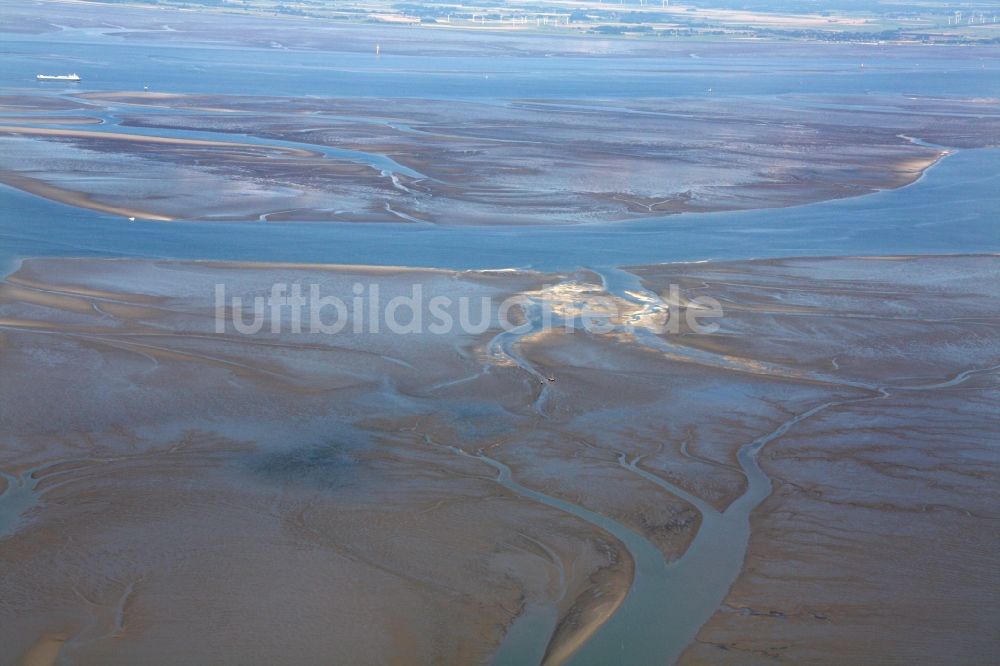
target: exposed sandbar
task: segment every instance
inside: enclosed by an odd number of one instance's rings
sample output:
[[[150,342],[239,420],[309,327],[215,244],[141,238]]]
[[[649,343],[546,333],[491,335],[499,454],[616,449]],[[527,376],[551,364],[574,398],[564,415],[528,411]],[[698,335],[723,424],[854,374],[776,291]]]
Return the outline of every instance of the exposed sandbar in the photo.
[[[7,170],[0,170],[0,181],[4,184],[57,202],[97,211],[129,217],[161,221],[170,221],[175,218],[137,208],[111,205],[94,200],[91,194],[72,190],[57,186],[39,179],[30,177]]]
[[[278,146],[261,146],[242,143],[197,139],[191,139],[133,134],[118,132],[108,132],[30,127],[17,125],[0,125],[0,134],[14,134],[28,136],[48,136],[68,138],[85,138],[112,141],[126,141],[141,144],[145,143],[184,146],[240,148],[246,150],[251,150],[255,149],[268,152],[285,153],[301,157],[314,157],[319,154],[308,150]]]

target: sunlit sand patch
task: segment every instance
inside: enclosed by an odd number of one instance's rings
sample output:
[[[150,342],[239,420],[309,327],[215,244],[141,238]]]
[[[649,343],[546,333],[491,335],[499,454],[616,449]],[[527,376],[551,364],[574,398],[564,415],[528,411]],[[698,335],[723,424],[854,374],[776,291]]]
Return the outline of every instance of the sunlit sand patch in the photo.
[[[50,633],[39,637],[21,657],[17,666],[54,666],[58,662],[61,649],[70,636],[66,634],[56,633]]]
[[[30,193],[63,203],[102,212],[157,221],[170,221],[175,218],[137,208],[118,206],[102,203],[94,199],[92,195],[84,192],[76,191],[55,185],[42,180],[26,176],[6,170],[0,170],[0,183],[14,187]]]

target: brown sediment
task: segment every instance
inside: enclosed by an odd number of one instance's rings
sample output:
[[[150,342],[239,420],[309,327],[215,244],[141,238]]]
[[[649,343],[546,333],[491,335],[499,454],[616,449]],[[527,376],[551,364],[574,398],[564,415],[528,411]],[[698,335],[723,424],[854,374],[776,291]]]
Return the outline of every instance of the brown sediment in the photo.
[[[605,567],[591,575],[587,585],[561,614],[547,648],[541,663],[545,666],[557,666],[565,662],[593,637],[596,632],[606,623],[621,605],[628,593],[634,576],[634,563],[629,558],[613,567]]]
[[[334,650],[360,662],[381,654],[386,660],[483,661],[494,647],[519,597],[551,594],[537,585],[538,559],[505,545],[527,533],[565,561],[567,587],[584,588],[589,574],[614,564],[606,559],[618,548],[584,523],[497,489],[478,467],[426,449],[386,424],[370,434],[387,440],[355,463],[367,489],[373,483],[395,489],[374,507],[367,493],[325,485],[324,474],[335,474],[335,467],[310,465],[311,442],[284,444],[267,454],[205,433],[159,443],[134,431],[155,412],[180,414],[161,406],[123,421],[86,425],[69,411],[57,410],[73,435],[4,417],[5,432],[33,450],[51,453],[38,486],[46,505],[28,527],[5,539],[5,555],[18,559],[47,551],[47,534],[69,538],[83,547],[78,559],[99,542],[128,543],[133,519],[185,536],[131,546],[146,554],[138,559],[89,559],[86,589],[72,589],[82,576],[55,574],[46,582],[26,573],[16,585],[83,613],[73,616],[83,625],[91,608],[114,608],[121,582],[142,574],[161,548],[173,553],[169,571],[159,570],[129,597],[140,619],[129,623],[129,633],[113,632],[115,654],[149,655],[160,626],[169,628],[189,613],[173,602],[178,588],[203,606],[242,616],[259,639],[243,633],[247,657],[280,653],[313,662]],[[64,343],[76,347],[74,359],[103,358],[116,367],[89,376],[101,384],[113,374],[142,393],[165,389],[191,372],[224,380],[198,399],[218,419],[218,400],[242,385],[232,406],[250,416],[253,404],[283,404],[293,421],[318,417],[335,405],[371,391],[383,373],[397,373],[401,391],[419,391],[421,374],[432,377],[463,370],[451,340],[393,362],[390,350],[370,350],[360,341],[254,339],[213,335],[198,300],[182,302],[138,289],[128,293],[109,290],[107,284],[131,282],[131,262],[108,261],[106,279],[93,283],[89,261],[67,260],[55,266],[27,260],[2,294],[2,314],[35,312],[47,319],[6,316],[4,335],[54,355]],[[477,289],[534,288],[541,277],[420,270],[273,264],[255,269],[262,275],[334,276],[347,281],[376,276],[386,285],[435,280],[440,288],[466,281]],[[260,604],[234,601],[248,585],[264,590],[268,608],[292,609],[247,564],[266,572],[277,561],[299,565],[276,572],[295,593],[295,609],[314,608],[302,631],[291,631],[298,648],[273,634],[244,613]],[[169,271],[172,283],[207,274],[244,280],[255,268],[209,262],[180,264],[149,262],[146,272]],[[74,647],[74,657],[84,662],[102,662],[107,640],[92,636]],[[71,379],[61,370],[51,374],[44,362],[14,374],[65,376],[76,395],[75,404],[88,412],[86,393],[75,393],[88,374]],[[194,630],[184,648],[195,662],[215,653],[201,630]],[[218,530],[236,519],[232,550],[216,559]],[[0,364],[10,371],[28,358],[5,346],[0,352]],[[0,657],[26,650],[0,630]],[[201,592],[200,575],[215,568],[216,592]],[[0,458],[3,470],[26,469],[9,449]],[[48,617],[47,611],[22,607],[20,618]],[[112,322],[100,314],[116,303],[124,306]],[[130,479],[142,485],[141,502],[131,497]],[[388,550],[382,540],[391,533],[401,542]],[[334,644],[323,638],[334,620]],[[510,387],[521,382],[513,376],[499,379]],[[250,546],[237,534],[263,539]],[[21,621],[3,616],[4,629]],[[232,501],[248,508],[232,515]],[[320,393],[297,390],[322,384]],[[233,634],[235,625],[210,631]],[[204,553],[190,561],[192,545]],[[86,507],[99,505],[107,509],[93,514]],[[376,626],[379,639],[366,640]]]
[[[705,345],[690,332],[663,336],[670,354],[623,333],[589,334],[579,330],[521,337],[516,349],[530,370],[489,354],[494,329],[475,335],[314,334],[213,332],[214,284],[224,283],[233,294],[254,294],[276,282],[320,282],[328,293],[349,294],[354,281],[377,278],[386,298],[421,282],[428,296],[526,295],[571,314],[571,304],[605,297],[595,276],[316,265],[78,259],[27,259],[0,291],[0,416],[5,438],[0,467],[7,474],[33,473],[40,500],[4,540],[4,567],[17,566],[18,576],[0,576],[0,597],[25,599],[16,612],[0,604],[0,660],[16,662],[48,628],[99,625],[72,653],[79,663],[143,662],[168,642],[191,664],[233,659],[319,662],[334,654],[360,661],[483,662],[494,652],[507,626],[526,604],[547,604],[560,612],[545,661],[556,664],[598,638],[630,588],[632,561],[619,542],[587,522],[502,488],[474,453],[503,462],[523,486],[595,512],[643,534],[670,562],[682,557],[703,523],[689,503],[619,464],[621,454],[642,458],[642,469],[723,511],[746,489],[735,462],[737,449],[814,406],[879,385],[926,386],[968,369],[1000,364],[997,292],[996,256],[794,260],[631,267],[654,292],[679,283],[678,311],[703,294],[733,305]],[[961,384],[831,407],[769,442],[758,458],[776,489],[754,514],[746,569],[682,660],[736,662],[776,655],[833,662],[919,650],[934,657],[958,653],[969,664],[987,652],[988,621],[997,608],[983,591],[995,589],[994,480],[998,474],[989,450],[996,386],[987,371]],[[276,630],[273,617],[288,613],[299,620]],[[114,612],[128,603],[128,632]],[[720,361],[742,358],[755,372]]]
[[[63,646],[70,637],[65,633],[46,633],[37,639],[23,654],[18,662],[18,666],[54,666],[58,661]]]
[[[759,462],[775,482],[775,490],[754,514],[745,566],[722,606],[680,658],[682,664],[797,661],[852,662],[875,659],[985,662],[984,638],[999,609],[983,590],[996,588],[996,574],[985,574],[987,553],[997,545],[984,525],[996,519],[997,458],[984,452],[994,428],[1000,336],[1000,319],[996,315],[997,256],[879,257],[853,259],[790,259],[634,268],[651,289],[679,283],[685,294],[722,297],[726,312],[719,335],[676,337],[676,343],[716,354],[730,354],[809,369],[813,373],[888,389],[883,397],[839,406],[801,423],[767,447]],[[946,381],[972,371],[965,382]]]

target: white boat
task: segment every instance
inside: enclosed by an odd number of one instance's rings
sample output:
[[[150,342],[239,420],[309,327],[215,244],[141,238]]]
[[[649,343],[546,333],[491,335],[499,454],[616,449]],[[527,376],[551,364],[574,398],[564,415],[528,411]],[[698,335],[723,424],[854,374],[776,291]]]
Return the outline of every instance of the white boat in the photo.
[[[75,73],[71,74],[63,75],[53,75],[37,74],[36,79],[40,81],[57,81],[78,82],[82,79]]]

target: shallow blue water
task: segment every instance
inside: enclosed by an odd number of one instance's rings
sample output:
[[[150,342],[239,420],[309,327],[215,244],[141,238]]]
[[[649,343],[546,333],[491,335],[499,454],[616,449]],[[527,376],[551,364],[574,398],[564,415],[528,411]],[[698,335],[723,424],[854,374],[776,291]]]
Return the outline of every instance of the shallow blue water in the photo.
[[[994,94],[1000,89],[1000,61],[979,49],[926,50],[865,45],[817,47],[814,54],[800,46],[764,45],[765,55],[756,58],[751,51],[718,50],[696,41],[665,57],[604,56],[570,57],[513,56],[483,48],[488,57],[396,55],[387,47],[378,59],[373,53],[325,52],[131,41],[72,30],[42,35],[3,35],[5,53],[0,62],[0,86],[7,89],[50,90],[141,90],[146,84],[154,91],[260,95],[309,95],[334,97],[501,98],[666,97],[704,95],[767,95],[803,93],[964,95],[975,96]],[[33,76],[39,72],[79,72],[83,84],[36,83]],[[433,35],[426,36],[428,48],[434,48]],[[417,34],[403,30],[409,39]]]

